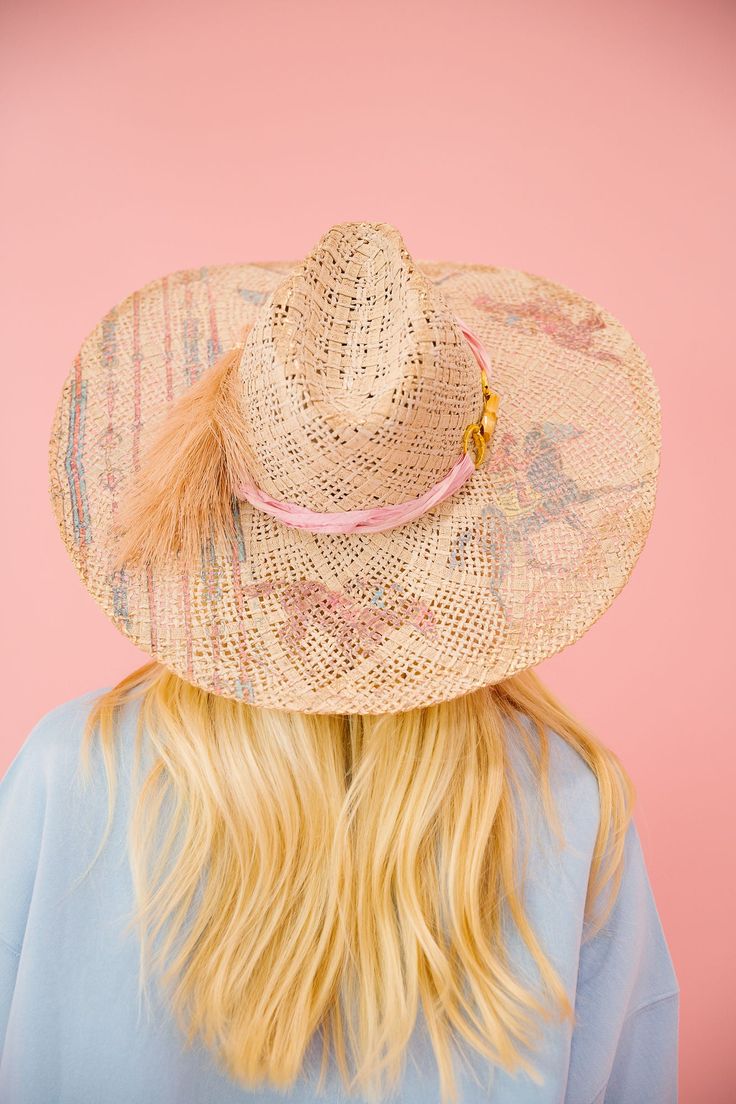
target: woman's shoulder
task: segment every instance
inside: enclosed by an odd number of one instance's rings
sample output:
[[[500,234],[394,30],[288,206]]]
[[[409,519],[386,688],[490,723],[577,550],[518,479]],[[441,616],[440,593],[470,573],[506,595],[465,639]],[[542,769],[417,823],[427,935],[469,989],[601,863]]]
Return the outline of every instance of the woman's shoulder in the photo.
[[[542,805],[538,771],[533,767],[530,748],[535,755],[545,750],[550,791],[567,835],[594,840],[599,827],[601,811],[599,783],[594,771],[577,749],[551,727],[543,728],[544,740],[532,720],[525,714],[518,714],[518,725],[509,722],[507,745],[513,771],[527,804]]]
[[[86,721],[95,700],[108,690],[111,686],[103,686],[68,698],[42,713],[25,736],[18,748],[6,774],[16,773],[21,767],[31,767],[48,772],[61,772],[74,768],[79,754],[81,739]]]
[[[24,737],[0,780],[0,805],[11,803],[13,793],[22,794],[22,799],[44,809],[46,817],[60,813],[66,802],[70,817],[80,815],[83,808],[90,810],[106,800],[107,784],[103,750],[99,740],[92,739],[85,749],[83,745],[87,722],[95,702],[112,688],[112,684],[85,691],[64,700],[41,714]],[[137,700],[125,702],[116,712],[115,738],[107,754],[115,760],[118,792],[126,791],[130,775],[136,731]]]

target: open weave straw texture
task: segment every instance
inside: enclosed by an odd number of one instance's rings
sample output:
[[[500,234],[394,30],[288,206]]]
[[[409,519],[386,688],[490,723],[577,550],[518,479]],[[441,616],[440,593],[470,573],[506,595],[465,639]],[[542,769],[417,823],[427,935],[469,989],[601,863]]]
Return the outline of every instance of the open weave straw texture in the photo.
[[[183,678],[211,692],[268,707],[314,712],[373,713],[400,711],[454,697],[538,663],[579,638],[611,604],[631,573],[651,525],[659,464],[660,416],[657,390],[645,358],[623,326],[600,306],[550,280],[521,271],[484,265],[413,261],[396,229],[385,224],[348,223],[333,227],[304,261],[225,265],[182,271],[154,280],[110,310],[84,341],[57,404],[50,442],[50,491],[62,538],[87,589],[125,635]],[[233,536],[203,542],[198,565],[173,556],[163,564],[113,569],[115,515],[171,405],[224,353],[248,334],[235,368],[248,471],[254,483],[272,497],[323,512],[397,504],[422,494],[446,474],[461,453],[462,431],[480,415],[480,371],[457,319],[477,334],[491,359],[491,387],[501,395],[497,428],[482,463],[459,490],[416,520],[379,533],[315,533],[292,527],[233,495]]]

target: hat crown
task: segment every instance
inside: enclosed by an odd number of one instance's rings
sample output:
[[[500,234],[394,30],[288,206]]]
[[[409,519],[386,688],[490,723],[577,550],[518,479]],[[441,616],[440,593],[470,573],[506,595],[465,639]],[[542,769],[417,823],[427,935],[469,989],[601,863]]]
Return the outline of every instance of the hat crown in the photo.
[[[253,481],[272,497],[322,511],[361,509],[405,501],[428,489],[447,472],[459,455],[464,427],[476,418],[482,401],[478,364],[449,305],[431,281],[416,268],[398,230],[388,224],[360,222],[333,225],[307,257],[269,296],[246,340],[239,366],[240,396],[250,454],[245,459]]]

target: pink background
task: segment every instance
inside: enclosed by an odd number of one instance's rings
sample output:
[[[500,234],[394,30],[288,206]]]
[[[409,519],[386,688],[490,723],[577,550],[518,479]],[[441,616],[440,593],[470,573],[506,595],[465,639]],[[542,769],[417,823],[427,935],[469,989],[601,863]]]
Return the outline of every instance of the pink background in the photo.
[[[45,455],[53,408],[78,345],[108,307],[153,277],[187,265],[300,257],[333,222],[356,218],[394,222],[417,258],[501,263],[549,276],[604,305],[625,323],[650,360],[662,392],[664,444],[658,506],[652,533],[626,590],[583,640],[539,669],[552,685],[621,756],[639,788],[638,821],[658,905],[682,986],[682,1099],[685,1104],[720,1104],[734,1087],[733,1030],[735,978],[733,943],[734,748],[732,742],[733,540],[734,361],[733,356],[734,108],[734,7],[725,0],[580,2],[340,2],[198,3],[149,1],[120,4],[7,0],[2,19],[2,238],[9,253],[1,272],[4,315],[2,434],[5,504],[3,643],[7,689],[0,769],[42,713],[77,693],[113,682],[147,658],[126,642],[83,591],[56,531],[47,495]]]

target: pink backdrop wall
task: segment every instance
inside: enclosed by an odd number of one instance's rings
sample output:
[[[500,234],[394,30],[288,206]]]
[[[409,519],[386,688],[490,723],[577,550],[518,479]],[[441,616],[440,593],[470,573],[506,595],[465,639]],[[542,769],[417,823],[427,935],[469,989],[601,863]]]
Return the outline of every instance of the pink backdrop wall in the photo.
[[[37,717],[60,701],[115,680],[143,660],[84,593],[55,529],[46,489],[46,447],[54,403],[79,343],[109,306],[156,275],[193,264],[300,257],[336,220],[373,219],[396,223],[416,258],[493,262],[545,274],[603,304],[621,319],[650,358],[662,392],[664,444],[659,499],[653,530],[630,583],[606,616],[576,645],[543,666],[541,674],[625,761],[639,789],[638,819],[654,889],[682,986],[682,1099],[685,1104],[720,1104],[736,1083],[732,1043],[736,973],[732,951],[734,808],[730,645],[733,638],[733,434],[735,401],[733,344],[734,118],[734,6],[725,0],[580,2],[340,2],[196,3],[6,0],[2,21],[2,194],[3,414],[4,516],[3,670],[7,685],[0,768],[5,766]]]

